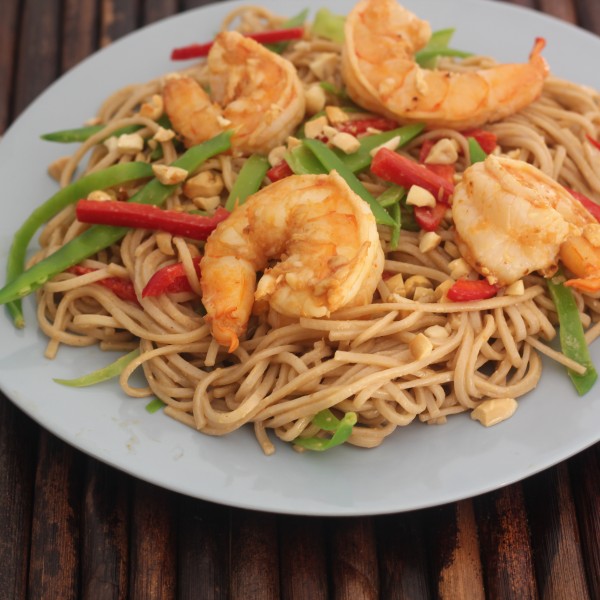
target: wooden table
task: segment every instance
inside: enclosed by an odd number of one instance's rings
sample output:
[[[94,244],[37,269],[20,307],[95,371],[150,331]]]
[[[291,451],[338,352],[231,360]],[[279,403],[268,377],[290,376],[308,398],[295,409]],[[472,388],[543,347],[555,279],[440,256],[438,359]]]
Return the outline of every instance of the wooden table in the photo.
[[[470,599],[491,598],[600,599],[600,444],[530,479],[481,496],[436,508],[386,516],[341,519],[280,516],[225,507],[171,493],[128,476],[78,452],[32,422],[4,398],[0,396],[0,597],[8,599],[130,598],[335,599]],[[142,0],[138,2],[107,0],[0,0],[0,133],[43,90],[60,75],[96,49],[141,26],[181,10],[207,3],[200,0]],[[596,0],[512,0],[517,4],[540,10],[600,34],[600,2]]]

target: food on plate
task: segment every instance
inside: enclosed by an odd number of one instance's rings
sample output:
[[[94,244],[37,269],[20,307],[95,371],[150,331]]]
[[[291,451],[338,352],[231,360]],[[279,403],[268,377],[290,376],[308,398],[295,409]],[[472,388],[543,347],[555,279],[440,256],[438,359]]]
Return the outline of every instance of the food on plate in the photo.
[[[442,425],[450,415],[467,412],[487,427],[509,418],[542,376],[542,354],[567,371],[579,395],[588,392],[597,378],[587,347],[600,334],[599,209],[600,96],[592,89],[554,77],[540,54],[545,42],[537,39],[528,63],[507,65],[450,47],[452,30],[431,31],[428,24],[392,0],[361,0],[346,18],[321,8],[308,22],[305,12],[287,20],[259,7],[239,7],[230,14],[213,42],[174,50],[173,58],[194,59],[181,70],[143,84],[132,84],[104,101],[92,123],[43,136],[50,141],[81,143],[72,155],[51,165],[62,189],[34,211],[15,236],[0,302],[8,305],[16,324],[22,326],[21,297],[36,293],[38,326],[49,338],[45,356],[54,359],[61,345],[91,346],[119,353],[116,363],[60,383],[86,386],[116,375],[126,395],[159,399],[166,414],[206,434],[222,436],[250,424],[265,454],[274,452],[273,436],[300,449],[321,451],[345,443],[369,449],[412,421]],[[26,249],[41,226],[39,249],[25,265]],[[131,375],[143,370],[145,385],[137,388]]]

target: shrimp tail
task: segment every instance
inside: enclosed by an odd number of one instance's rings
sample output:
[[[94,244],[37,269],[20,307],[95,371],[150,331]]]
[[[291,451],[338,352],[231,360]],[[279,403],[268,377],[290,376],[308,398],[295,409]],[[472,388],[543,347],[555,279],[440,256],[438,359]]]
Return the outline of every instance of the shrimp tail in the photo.
[[[577,278],[568,280],[563,284],[569,287],[572,287],[580,291],[585,292],[591,293],[595,292],[600,291],[600,275],[596,276],[592,276],[581,278]]]

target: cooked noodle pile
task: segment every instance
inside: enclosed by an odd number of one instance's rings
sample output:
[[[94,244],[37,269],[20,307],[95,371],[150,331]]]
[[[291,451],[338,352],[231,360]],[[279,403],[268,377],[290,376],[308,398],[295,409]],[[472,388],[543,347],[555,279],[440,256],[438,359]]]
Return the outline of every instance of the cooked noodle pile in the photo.
[[[53,358],[61,345],[86,346],[97,344],[104,350],[127,350],[139,347],[141,352],[121,376],[122,389],[132,397],[156,396],[166,404],[166,414],[209,435],[224,435],[250,422],[265,453],[275,450],[267,431],[286,441],[320,434],[312,419],[317,412],[330,407],[338,417],[352,410],[359,419],[348,442],[361,447],[375,447],[396,429],[417,419],[440,425],[450,415],[474,409],[484,398],[518,398],[534,388],[543,372],[539,351],[577,370],[578,366],[545,344],[555,336],[556,313],[542,276],[526,276],[523,295],[500,294],[492,299],[464,303],[445,300],[455,259],[459,258],[451,222],[446,218],[441,229],[442,243],[428,253],[420,250],[421,233],[402,231],[398,248],[389,251],[389,231],[380,226],[381,241],[386,251],[385,271],[371,305],[342,309],[327,319],[300,318],[299,322],[277,323],[277,315],[254,315],[239,348],[232,355],[214,341],[202,315],[199,281],[191,260],[202,253],[202,243],[144,230],[131,230],[121,243],[84,262],[97,270],[79,277],[66,272],[45,285],[37,294],[39,326],[50,339],[45,356]],[[599,97],[594,91],[550,76],[539,100],[518,114],[486,127],[497,135],[501,153],[530,162],[562,184],[600,199],[600,155],[585,139],[585,133],[596,138],[600,120]],[[139,106],[161,92],[162,79],[145,84],[128,86],[104,102],[97,116],[108,128],[81,145],[62,171],[61,185],[67,185],[75,176],[128,160],[150,160],[151,147],[138,155],[122,154],[101,139],[128,124],[143,124],[142,136],[151,137],[160,127],[154,120],[138,115]],[[183,262],[194,291],[140,299],[140,305],[125,301],[93,282],[108,276],[129,276],[139,293],[159,267],[175,261]],[[339,44],[309,37],[290,44],[283,55],[295,65],[304,84],[326,80],[341,89]],[[180,191],[168,198],[167,209],[215,208],[217,201],[223,203],[245,159],[223,154],[206,162],[200,169],[214,172],[223,187],[205,198],[188,199]],[[76,222],[72,206],[53,219],[41,234],[41,250],[32,260],[38,261],[88,227]],[[282,20],[254,6],[231,14],[222,27],[235,26],[244,31],[276,28]],[[462,134],[452,130],[431,130],[415,139],[401,151],[416,157],[424,139],[455,138],[462,150],[458,173],[467,166],[468,144]],[[597,336],[600,305],[595,296],[576,294],[589,341]],[[443,58],[444,69],[471,69],[489,64],[491,59],[477,57],[458,62]],[[424,334],[434,348],[424,358],[415,358],[414,341],[417,334]],[[383,192],[385,184],[369,174],[360,176],[373,195]],[[178,154],[174,140],[162,143],[164,164],[172,162]],[[129,376],[142,366],[148,387],[132,387]],[[204,62],[186,72],[206,84]],[[133,190],[116,189],[116,197],[130,196]]]

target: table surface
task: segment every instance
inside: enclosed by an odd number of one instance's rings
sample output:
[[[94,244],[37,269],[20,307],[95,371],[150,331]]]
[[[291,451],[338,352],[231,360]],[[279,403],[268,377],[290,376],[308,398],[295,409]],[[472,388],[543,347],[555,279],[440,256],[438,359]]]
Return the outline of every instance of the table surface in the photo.
[[[68,446],[38,426],[0,395],[0,598],[15,599],[123,598],[340,599],[473,599],[493,598],[600,599],[600,444],[523,482],[474,498],[430,509],[377,517],[351,518],[293,517],[228,508],[169,492],[114,470]],[[141,0],[134,2],[111,0],[0,0],[0,134],[37,95],[60,75],[100,47],[145,24],[208,2],[189,0]],[[511,0],[515,4],[542,11],[600,34],[600,2],[596,0]]]

